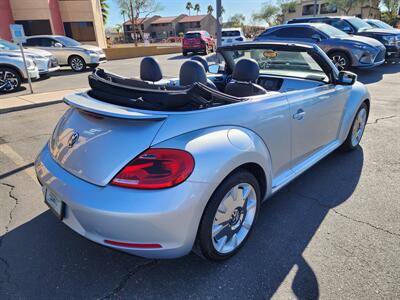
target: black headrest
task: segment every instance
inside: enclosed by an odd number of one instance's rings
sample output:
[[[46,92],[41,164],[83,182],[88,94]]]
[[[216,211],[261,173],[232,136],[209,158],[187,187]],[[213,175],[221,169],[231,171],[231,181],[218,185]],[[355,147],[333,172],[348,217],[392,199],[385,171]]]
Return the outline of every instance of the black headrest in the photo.
[[[195,56],[194,56],[190,59],[192,60],[200,62],[203,66],[206,72],[210,71],[209,70],[209,66],[207,61],[204,57],[197,55]]]
[[[257,80],[259,76],[259,73],[260,69],[258,64],[254,59],[242,58],[236,64],[233,73],[232,77],[234,80],[248,82],[253,82]]]
[[[140,77],[142,80],[155,82],[161,80],[162,78],[162,72],[159,64],[157,60],[152,57],[146,57],[142,59],[140,66]]]
[[[192,83],[199,82],[205,84],[207,84],[207,78],[205,70],[203,66],[200,62],[192,60],[186,60],[182,65],[180,69],[180,76],[179,74],[180,85],[184,86],[194,84]]]

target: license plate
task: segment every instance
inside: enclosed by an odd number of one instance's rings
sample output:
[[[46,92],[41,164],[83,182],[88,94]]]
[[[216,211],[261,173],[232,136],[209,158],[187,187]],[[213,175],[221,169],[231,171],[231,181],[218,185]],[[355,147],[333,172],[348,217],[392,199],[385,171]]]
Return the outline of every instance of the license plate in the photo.
[[[59,199],[48,189],[46,189],[45,194],[45,202],[56,215],[60,220],[62,220],[64,213],[64,206],[65,204]]]

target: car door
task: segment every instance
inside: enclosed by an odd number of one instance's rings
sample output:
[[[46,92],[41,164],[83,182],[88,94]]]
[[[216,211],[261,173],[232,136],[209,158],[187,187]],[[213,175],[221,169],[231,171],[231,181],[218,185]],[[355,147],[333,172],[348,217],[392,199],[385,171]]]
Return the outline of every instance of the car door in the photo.
[[[61,44],[56,40],[52,38],[48,37],[42,37],[39,42],[40,48],[41,49],[51,52],[57,59],[60,65],[64,65],[68,64],[68,61],[67,48],[63,46],[64,47],[56,47],[56,43]]]
[[[311,88],[287,93],[288,102],[290,107],[292,130],[292,166],[295,166],[326,146],[337,141],[338,136],[345,105],[351,91],[351,87],[321,82],[318,86]],[[313,58],[307,57],[308,62]]]

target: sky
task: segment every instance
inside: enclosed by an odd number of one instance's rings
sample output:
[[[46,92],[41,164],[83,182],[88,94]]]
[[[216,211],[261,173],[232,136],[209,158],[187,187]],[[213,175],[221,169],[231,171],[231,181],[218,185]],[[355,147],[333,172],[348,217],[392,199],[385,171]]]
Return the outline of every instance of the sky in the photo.
[[[234,14],[239,13],[243,14],[246,18],[245,24],[250,21],[252,13],[258,11],[263,3],[268,2],[265,0],[222,0],[222,4],[225,10],[225,14],[223,16],[224,21]],[[188,14],[185,8],[187,0],[157,0],[163,7],[164,9],[154,14],[164,16],[172,16],[184,13]],[[123,24],[123,18],[120,12],[117,0],[107,0],[109,7],[109,18],[106,27],[112,27],[118,24]],[[190,0],[194,6],[196,3],[200,4],[201,9],[200,14],[206,14],[208,5],[212,5],[214,9],[214,15],[215,17],[216,1],[210,0]],[[191,11],[191,15],[196,14],[195,12]]]

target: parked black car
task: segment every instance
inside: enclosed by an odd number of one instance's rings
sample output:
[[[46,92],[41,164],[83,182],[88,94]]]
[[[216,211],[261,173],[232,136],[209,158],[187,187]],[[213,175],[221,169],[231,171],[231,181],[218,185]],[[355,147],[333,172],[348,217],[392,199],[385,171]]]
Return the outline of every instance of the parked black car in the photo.
[[[349,34],[359,35],[374,38],[378,40],[385,45],[386,49],[386,59],[391,59],[400,58],[400,31],[396,29],[391,29],[375,28],[370,25],[362,19],[356,17],[336,16],[330,17],[321,17],[299,18],[290,20],[287,22],[288,24],[297,23],[325,23],[335,27]]]

